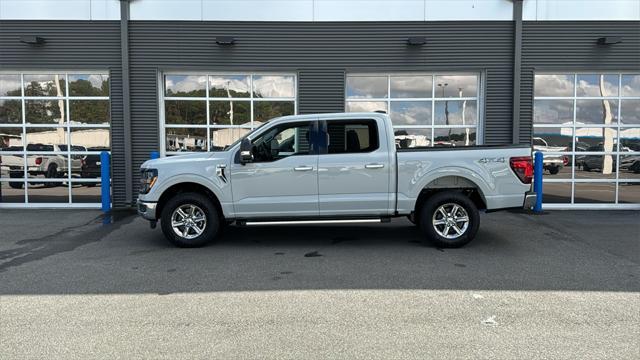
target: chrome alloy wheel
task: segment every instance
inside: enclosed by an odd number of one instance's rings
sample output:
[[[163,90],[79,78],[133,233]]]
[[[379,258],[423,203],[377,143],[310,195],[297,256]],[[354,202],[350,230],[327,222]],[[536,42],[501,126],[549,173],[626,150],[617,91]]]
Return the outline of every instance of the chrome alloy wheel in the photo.
[[[185,239],[191,240],[202,234],[206,228],[207,224],[206,216],[203,210],[198,206],[191,204],[182,204],[173,211],[171,218],[171,225],[174,232],[179,236]]]
[[[446,203],[437,208],[432,218],[432,223],[435,231],[441,236],[448,239],[456,239],[465,233],[469,225],[469,217],[467,211],[459,205],[452,203]]]

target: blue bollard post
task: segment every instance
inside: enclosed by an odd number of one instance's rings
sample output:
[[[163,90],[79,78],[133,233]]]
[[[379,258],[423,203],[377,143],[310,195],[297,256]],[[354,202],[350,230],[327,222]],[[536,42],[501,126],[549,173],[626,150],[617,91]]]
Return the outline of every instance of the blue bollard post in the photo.
[[[102,151],[100,155],[101,163],[101,189],[102,211],[105,213],[109,213],[111,209],[110,179],[110,157],[108,152]]]
[[[534,208],[534,213],[542,213],[543,187],[543,156],[542,152],[535,152],[534,165],[534,190],[536,194],[536,202]]]
[[[150,157],[153,161],[153,159],[158,159],[160,156],[159,152],[157,151],[153,151],[150,153]]]

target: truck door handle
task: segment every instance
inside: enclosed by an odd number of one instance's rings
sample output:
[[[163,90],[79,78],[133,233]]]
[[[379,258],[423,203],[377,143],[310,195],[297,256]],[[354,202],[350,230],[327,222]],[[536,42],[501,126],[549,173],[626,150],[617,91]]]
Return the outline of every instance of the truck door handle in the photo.
[[[297,171],[308,171],[313,170],[313,167],[311,166],[301,166],[297,167],[294,167],[294,170]]]
[[[376,169],[383,168],[384,166],[384,164],[367,164],[366,163],[365,168],[370,169]]]

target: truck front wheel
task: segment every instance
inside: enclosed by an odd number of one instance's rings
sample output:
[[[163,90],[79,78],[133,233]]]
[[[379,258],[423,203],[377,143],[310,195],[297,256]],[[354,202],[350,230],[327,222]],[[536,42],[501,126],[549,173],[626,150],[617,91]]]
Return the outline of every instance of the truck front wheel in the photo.
[[[446,191],[437,193],[429,197],[424,203],[420,215],[419,225],[426,235],[425,240],[439,247],[446,248],[455,248],[463,246],[473,240],[477,232],[479,225],[479,213],[476,206],[471,199],[462,193],[450,191]]]
[[[161,215],[161,227],[164,235],[170,242],[179,247],[200,247],[213,240],[216,236],[220,228],[220,220],[218,212],[212,201],[202,194],[196,193],[180,193],[168,200],[163,209]]]

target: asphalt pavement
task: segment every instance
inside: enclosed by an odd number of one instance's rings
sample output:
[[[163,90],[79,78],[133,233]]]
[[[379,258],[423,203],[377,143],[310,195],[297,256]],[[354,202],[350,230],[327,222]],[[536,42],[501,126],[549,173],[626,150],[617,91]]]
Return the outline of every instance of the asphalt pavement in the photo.
[[[0,359],[40,358],[79,359],[99,358],[318,359],[380,358],[385,359],[468,358],[639,359],[640,355],[640,213],[628,211],[559,211],[536,215],[518,212],[483,213],[478,238],[463,249],[441,249],[420,244],[422,234],[404,218],[387,224],[227,227],[218,243],[199,249],[177,249],[166,243],[159,229],[150,230],[147,223],[130,213],[117,212],[109,219],[94,211],[0,210]]]

